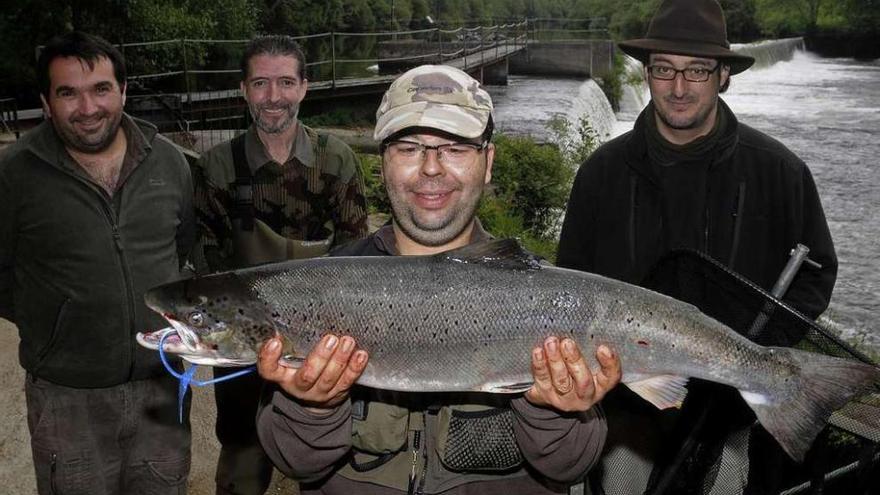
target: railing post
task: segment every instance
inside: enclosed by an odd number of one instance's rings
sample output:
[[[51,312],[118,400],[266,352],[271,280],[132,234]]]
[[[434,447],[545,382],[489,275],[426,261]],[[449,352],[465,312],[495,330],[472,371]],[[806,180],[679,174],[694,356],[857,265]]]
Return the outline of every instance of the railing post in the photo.
[[[439,64],[443,65],[443,45],[442,34],[439,28],[435,28],[437,35],[439,49],[438,50],[438,56]]]
[[[189,80],[188,67],[188,63],[186,51],[186,43],[185,39],[179,39],[180,43],[182,55],[183,69],[183,73],[185,89],[187,96],[187,104],[192,110],[193,106],[191,90]]]
[[[335,50],[335,32],[331,30],[330,34],[331,42],[331,88],[336,90],[336,73]]]

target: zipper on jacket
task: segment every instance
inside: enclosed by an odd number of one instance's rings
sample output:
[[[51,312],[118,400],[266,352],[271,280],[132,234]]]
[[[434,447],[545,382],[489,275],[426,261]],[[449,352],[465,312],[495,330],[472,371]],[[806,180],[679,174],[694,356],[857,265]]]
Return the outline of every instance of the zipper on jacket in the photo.
[[[638,209],[638,202],[636,197],[637,191],[637,181],[638,179],[636,175],[630,175],[630,207],[629,230],[629,254],[631,262],[630,265],[634,268],[636,265],[636,217]]]
[[[738,247],[740,240],[740,236],[742,220],[742,213],[744,205],[746,184],[744,181],[740,181],[735,202],[736,205],[733,214],[734,223],[730,255],[728,263],[728,267],[733,268],[738,251]]]
[[[417,468],[420,450],[420,443],[421,431],[415,430],[413,436],[411,454],[412,458],[411,463],[411,471],[409,477],[407,495],[416,495],[416,483],[418,478],[416,469]]]
[[[52,452],[50,463],[50,494],[57,494],[56,480],[57,464],[57,454]]]
[[[112,233],[117,253],[117,256],[122,274],[126,297],[126,307],[128,312],[129,326],[127,334],[133,332],[136,327],[135,315],[134,290],[128,267],[126,256],[116,217],[115,209],[108,205],[105,198],[105,212],[111,225]],[[130,379],[132,375],[135,363],[134,356],[136,351],[133,346],[137,345],[135,339],[129,339],[129,354],[130,360],[128,378]]]

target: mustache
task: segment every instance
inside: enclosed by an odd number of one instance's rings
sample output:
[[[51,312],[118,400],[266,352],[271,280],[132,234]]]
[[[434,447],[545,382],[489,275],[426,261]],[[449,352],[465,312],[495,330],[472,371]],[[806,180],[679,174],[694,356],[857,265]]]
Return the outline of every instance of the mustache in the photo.
[[[668,95],[663,96],[663,100],[670,103],[694,103],[697,101],[697,97],[695,95],[687,94],[681,97],[677,97],[671,94],[666,94]]]
[[[424,194],[427,193],[444,193],[454,191],[460,189],[460,185],[455,181],[446,180],[438,178],[425,178],[419,180],[410,187],[410,191],[417,192]]]
[[[263,104],[256,105],[256,110],[286,110],[291,111],[297,107],[293,104],[283,104],[265,103]]]
[[[109,113],[105,111],[99,111],[92,114],[85,115],[81,114],[75,114],[68,120],[72,123],[81,123],[94,121],[107,118]]]

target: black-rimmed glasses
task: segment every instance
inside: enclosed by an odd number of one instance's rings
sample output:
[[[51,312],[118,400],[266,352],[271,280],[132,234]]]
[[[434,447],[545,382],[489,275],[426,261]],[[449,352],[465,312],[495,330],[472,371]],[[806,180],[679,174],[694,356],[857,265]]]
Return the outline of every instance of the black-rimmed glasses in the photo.
[[[407,164],[424,161],[427,150],[433,150],[437,152],[439,161],[445,164],[458,166],[470,164],[477,154],[488,146],[488,141],[480,144],[472,143],[450,143],[433,146],[411,141],[390,141],[384,145],[384,150],[389,151],[389,158],[395,162]]]
[[[673,67],[665,65],[649,65],[647,67],[652,78],[660,80],[674,80],[678,73],[681,73],[685,80],[691,82],[704,82],[708,80],[711,74],[718,70],[722,64],[718,63],[714,68],[710,69],[703,67],[690,67],[683,69],[677,69]]]

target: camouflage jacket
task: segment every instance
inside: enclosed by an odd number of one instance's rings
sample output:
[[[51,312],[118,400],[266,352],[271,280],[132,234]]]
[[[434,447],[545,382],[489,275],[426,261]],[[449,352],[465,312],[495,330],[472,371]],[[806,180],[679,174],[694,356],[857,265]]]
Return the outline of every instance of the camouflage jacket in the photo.
[[[367,235],[367,214],[363,180],[357,157],[347,145],[332,135],[320,135],[315,131],[299,123],[291,155],[286,163],[280,164],[271,159],[252,125],[245,134],[245,154],[252,177],[253,209],[254,219],[262,222],[279,235],[292,240],[317,241],[333,236],[333,246]],[[194,259],[198,271],[235,269],[231,211],[234,206],[236,177],[231,140],[211,148],[201,157],[194,170],[196,212],[201,232]]]

